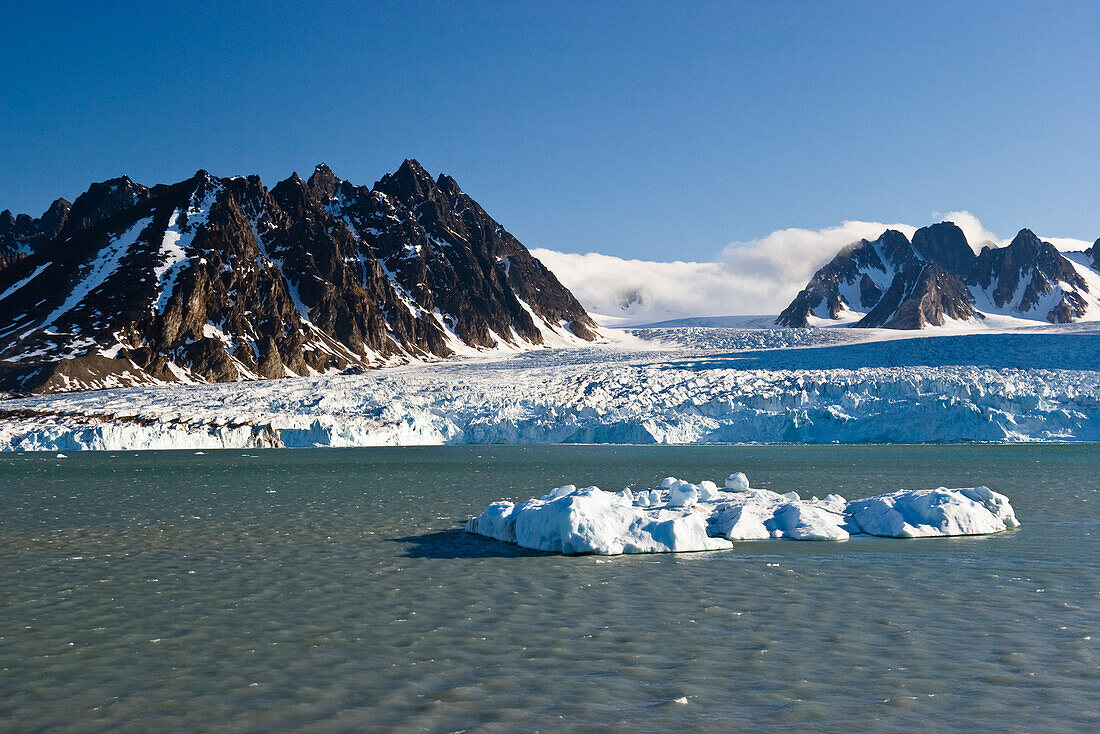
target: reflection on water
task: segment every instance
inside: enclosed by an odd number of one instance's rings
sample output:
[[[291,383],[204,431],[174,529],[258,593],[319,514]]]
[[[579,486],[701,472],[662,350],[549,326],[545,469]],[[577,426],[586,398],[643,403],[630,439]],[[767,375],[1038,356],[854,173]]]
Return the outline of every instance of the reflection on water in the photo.
[[[1100,454],[1093,445],[887,447],[476,447],[130,454],[0,456],[0,731],[121,731],[560,730],[570,728],[646,731],[770,728],[798,730],[1086,730],[1100,727],[1098,519]],[[565,482],[608,488],[652,485],[667,475],[719,479],[734,470],[745,470],[757,486],[820,495],[836,491],[850,498],[903,487],[987,485],[1010,496],[1024,527],[993,537],[904,541],[862,538],[839,544],[772,542],[740,544],[733,551],[672,556],[560,557],[531,552],[460,532],[460,522],[496,498],[523,499]]]

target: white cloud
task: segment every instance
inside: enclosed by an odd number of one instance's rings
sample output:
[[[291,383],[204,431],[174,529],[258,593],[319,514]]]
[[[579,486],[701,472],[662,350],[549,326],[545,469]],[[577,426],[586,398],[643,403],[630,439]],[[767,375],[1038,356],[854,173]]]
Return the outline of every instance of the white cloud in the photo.
[[[886,229],[896,229],[911,238],[916,226],[847,220],[840,225],[819,230],[793,228],[778,230],[758,240],[730,243],[713,262],[657,262],[626,259],[597,253],[577,254],[541,249],[532,250],[592,314],[608,317],[608,323],[638,324],[695,316],[776,314],[784,308],[817,270],[846,245],[864,238],[875,239]],[[985,229],[974,215],[965,211],[955,211],[935,218],[956,222],[977,251],[987,241],[1002,246],[1010,242]],[[1079,239],[1042,237],[1062,250],[1082,250],[1092,245]]]
[[[614,323],[621,318],[632,324],[652,322],[686,316],[740,313],[768,285],[763,282],[755,283],[741,275],[727,270],[718,262],[655,262],[625,259],[596,253],[576,254],[534,248],[531,252],[543,262],[599,321]],[[610,316],[610,320],[598,316]]]

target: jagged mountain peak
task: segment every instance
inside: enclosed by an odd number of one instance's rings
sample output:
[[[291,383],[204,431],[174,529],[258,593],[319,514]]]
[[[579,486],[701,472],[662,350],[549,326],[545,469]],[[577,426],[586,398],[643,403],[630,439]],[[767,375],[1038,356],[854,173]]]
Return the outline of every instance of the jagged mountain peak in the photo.
[[[1085,318],[1100,318],[1100,293],[1090,294],[1089,279],[1100,277],[1100,247],[1095,246],[1072,260],[1025,228],[1005,247],[984,246],[979,254],[975,254],[961,229],[951,222],[942,222],[918,229],[909,243],[901,234],[889,230],[872,243],[864,240],[845,247],[828,263],[822,267],[777,319],[779,325],[800,327],[833,321],[849,322],[856,326],[910,329],[981,318],[992,314],[1060,323]]]
[[[1043,246],[1043,241],[1029,229],[1025,228],[1020,230],[1007,247],[1019,250],[1025,250],[1036,251]]]
[[[445,193],[452,196],[460,195],[465,193],[459,186],[456,180],[447,174],[440,173],[436,180],[436,185]]]
[[[965,278],[973,268],[976,255],[970,246],[962,229],[949,220],[921,228],[913,234],[912,242],[914,249],[926,260],[937,263],[947,271],[961,278]]]
[[[0,378],[0,388],[19,392],[77,389],[149,382],[216,381],[313,374],[469,353],[480,349],[580,343],[597,337],[595,324],[574,297],[521,245],[446,176],[443,189],[412,159],[371,188],[340,180],[322,163],[306,183],[296,172],[269,191],[256,176],[219,179],[202,170],[188,180],[149,189],[122,178],[94,185],[74,203],[65,234],[0,262]]]
[[[107,199],[123,197],[131,197],[142,194],[148,191],[146,187],[133,181],[129,176],[124,175],[99,182],[92,183],[87,190],[74,201],[74,206],[90,201],[98,202]]]
[[[407,199],[425,196],[437,188],[436,182],[416,159],[405,159],[395,172],[382,177],[376,184],[374,188],[390,196]]]
[[[72,235],[77,231],[89,228],[116,215],[150,198],[150,189],[133,181],[126,175],[93,184],[72,203],[66,225],[61,234]]]
[[[914,252],[911,242],[902,232],[892,229],[888,229],[874,242],[881,247],[883,253],[889,262],[896,267],[902,267],[914,260]]]
[[[414,158],[404,159],[394,175],[399,176],[411,175],[420,178],[431,178],[426,170],[417,159]]]
[[[271,195],[283,205],[293,204],[296,208],[302,206],[306,200],[312,200],[313,198],[309,185],[295,171],[290,176],[278,182],[271,190]]]
[[[343,182],[340,178],[336,176],[328,165],[322,162],[316,165],[314,171],[308,180],[307,185],[310,191],[318,198],[323,201],[330,199],[335,195],[338,188]]]
[[[886,229],[883,233],[876,241],[892,247],[903,247],[911,243],[904,233],[894,229]]]

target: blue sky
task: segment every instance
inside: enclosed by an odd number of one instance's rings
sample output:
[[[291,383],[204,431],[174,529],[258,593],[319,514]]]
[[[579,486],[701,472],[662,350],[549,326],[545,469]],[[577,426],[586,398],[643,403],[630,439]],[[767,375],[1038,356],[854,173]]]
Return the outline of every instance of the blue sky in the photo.
[[[370,3],[324,4],[219,2],[148,7],[143,4],[61,5],[6,3],[4,44],[0,44],[0,207],[39,214],[55,196],[75,197],[92,181],[123,174],[147,184],[180,180],[202,167],[218,175],[258,173],[269,186],[295,170],[306,175],[319,160],[354,182],[371,183],[406,157],[417,157],[432,173],[447,172],[528,246],[660,260],[713,258],[729,242],[751,240],[783,227],[822,228],[850,219],[925,224],[937,213],[966,208],[1001,236],[1026,226],[1048,235],[1100,238],[1100,54],[1095,53],[1100,3],[698,3]]]

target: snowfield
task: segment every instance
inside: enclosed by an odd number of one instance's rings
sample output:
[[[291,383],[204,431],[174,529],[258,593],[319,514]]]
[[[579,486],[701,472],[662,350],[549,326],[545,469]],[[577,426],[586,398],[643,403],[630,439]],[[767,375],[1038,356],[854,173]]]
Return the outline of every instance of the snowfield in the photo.
[[[1100,441],[1100,328],[1082,324],[971,334],[823,329],[650,328],[622,334],[616,344],[419,364],[346,375],[205,385],[130,388],[28,397],[0,402],[0,449],[54,451],[189,448],[240,448],[492,443],[980,442]]]
[[[751,489],[744,474],[735,472],[726,480],[724,491],[708,480],[695,484],[669,476],[658,489],[635,491],[628,488],[614,494],[595,487],[562,486],[537,499],[530,499],[518,505],[505,501],[494,502],[466,524],[466,531],[535,550],[567,554],[619,554],[715,550],[732,548],[734,541],[776,539],[841,541],[858,534],[897,538],[933,537],[989,534],[1020,526],[1008,498],[985,487],[924,490],[905,490],[851,502],[838,495],[803,500],[795,493],[780,494],[762,489]]]

